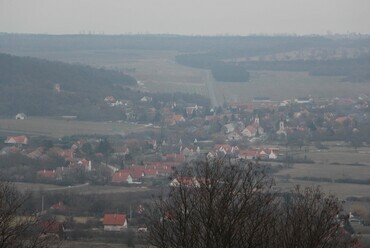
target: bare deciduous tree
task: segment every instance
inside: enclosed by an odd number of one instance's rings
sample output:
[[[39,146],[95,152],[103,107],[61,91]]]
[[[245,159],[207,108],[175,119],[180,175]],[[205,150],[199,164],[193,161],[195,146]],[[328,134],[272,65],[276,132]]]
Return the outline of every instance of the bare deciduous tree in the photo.
[[[318,187],[310,188],[310,187],[302,189],[300,186],[296,186],[290,193],[285,195],[281,201],[279,212],[280,212],[279,225],[284,229],[280,233],[279,246],[288,248],[291,247],[329,247],[351,247],[357,243],[357,240],[352,238],[351,236],[344,228],[348,221],[347,219],[337,217],[342,210],[341,205],[337,198],[333,196],[326,196]]]
[[[317,189],[306,189],[302,191],[298,188],[292,192],[283,194],[273,190],[273,181],[267,172],[266,167],[253,163],[242,161],[235,161],[224,159],[201,161],[186,167],[177,174],[177,182],[158,198],[147,212],[148,228],[148,239],[150,244],[156,247],[338,247],[333,244],[350,244],[351,238],[344,240],[345,233],[341,230],[341,226],[336,217],[340,209],[340,205],[335,197],[327,197]]]
[[[27,199],[27,197],[19,193],[11,183],[0,181],[0,248],[4,247],[25,247],[29,248],[34,247],[47,247],[54,242],[55,245],[56,237],[44,235],[46,226],[41,227],[40,220],[37,216],[31,216],[28,214],[23,214],[22,207]]]

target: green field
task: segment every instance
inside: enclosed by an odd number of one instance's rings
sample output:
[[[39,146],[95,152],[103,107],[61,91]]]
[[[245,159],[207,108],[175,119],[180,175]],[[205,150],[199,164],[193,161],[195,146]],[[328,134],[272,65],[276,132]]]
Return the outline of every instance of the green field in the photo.
[[[112,122],[98,122],[82,121],[58,119],[54,118],[36,117],[30,117],[24,120],[18,120],[6,118],[0,118],[0,133],[3,135],[17,135],[21,134],[30,135],[39,135],[55,137],[59,138],[64,136],[77,135],[95,135],[93,134],[102,135],[112,135],[117,134],[121,135],[129,133],[127,132],[140,131],[146,129],[141,125]]]

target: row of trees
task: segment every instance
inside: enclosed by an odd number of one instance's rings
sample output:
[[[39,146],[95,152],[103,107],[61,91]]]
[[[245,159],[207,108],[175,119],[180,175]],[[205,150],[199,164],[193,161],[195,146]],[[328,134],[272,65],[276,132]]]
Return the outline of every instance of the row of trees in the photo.
[[[369,72],[369,63],[370,59],[367,54],[364,57],[347,59],[349,58],[336,59],[320,60],[303,60],[281,61],[269,61],[247,62],[243,63],[248,70],[260,70],[283,71],[305,71],[309,72],[312,76],[343,76],[347,80],[353,82],[369,82],[370,78]]]
[[[352,247],[358,243],[346,228],[347,221],[343,218],[338,217],[341,211],[341,205],[337,198],[323,194],[319,188],[305,188],[297,187],[289,193],[276,191],[273,187],[274,183],[264,167],[254,163],[238,162],[224,159],[199,162],[193,166],[186,166],[178,175],[179,183],[177,187],[171,187],[168,192],[164,192],[155,202],[148,213],[149,242],[156,247]]]

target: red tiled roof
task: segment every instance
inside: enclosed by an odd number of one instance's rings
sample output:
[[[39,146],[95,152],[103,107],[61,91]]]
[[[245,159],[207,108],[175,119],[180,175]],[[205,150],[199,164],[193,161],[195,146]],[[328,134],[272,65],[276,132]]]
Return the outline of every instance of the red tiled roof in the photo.
[[[40,223],[42,230],[43,233],[50,233],[59,234],[62,230],[63,232],[63,223],[55,221],[54,221],[48,220],[50,221],[43,221]]]
[[[172,116],[168,116],[166,119],[166,122],[172,125],[174,125],[180,122],[186,121],[185,120],[185,118],[181,115],[170,115]]]
[[[54,209],[64,209],[65,207],[63,203],[63,202],[60,201],[60,202],[54,204],[49,208]]]
[[[155,139],[151,139],[153,140],[149,140],[148,139],[147,144],[152,145],[156,145],[156,143],[157,143]]]
[[[258,129],[253,125],[249,125],[245,128],[248,130],[253,134],[254,133],[256,133],[256,129]]]
[[[91,163],[89,160],[83,159],[78,161],[78,165],[82,166],[86,168],[90,167]]]
[[[103,224],[106,225],[124,225],[126,219],[126,215],[124,214],[105,214]]]
[[[134,178],[138,178],[138,179],[143,177],[150,176],[156,176],[158,173],[158,169],[151,166],[143,166],[135,165],[137,166],[133,166],[126,169]]]
[[[347,121],[349,122],[353,120],[349,117],[337,117],[335,121],[339,123],[343,123]]]
[[[258,151],[256,150],[241,150],[239,153],[240,156],[258,156]]]
[[[27,144],[28,140],[27,136],[21,135],[23,136],[11,136],[7,137],[6,141],[5,142],[5,143],[20,144]]]
[[[230,152],[232,148],[230,145],[226,144],[216,144],[214,147],[214,149],[218,150],[222,148],[223,148],[225,151]]]
[[[181,115],[174,115],[173,118],[177,124],[177,122],[179,122],[184,121],[184,117]]]
[[[63,150],[59,152],[58,153],[59,156],[66,158],[70,158],[70,159],[74,157],[75,151],[76,150],[68,149],[67,150]]]
[[[156,176],[158,174],[158,170],[154,169],[145,169],[144,172],[146,176]]]
[[[139,166],[135,165],[135,166],[130,167],[126,169],[121,170],[121,171],[129,173],[133,178],[138,179],[139,179],[145,176],[144,169],[145,169],[144,166]]]
[[[54,178],[56,177],[56,173],[55,170],[41,170],[37,172],[38,175],[43,177],[50,178]]]
[[[223,118],[221,116],[211,115],[207,116],[205,116],[205,120],[208,121],[215,121],[220,120]]]
[[[112,182],[115,183],[127,182],[129,176],[131,176],[130,173],[129,173],[125,171],[121,170],[122,171],[118,171],[115,173],[114,174],[112,178]]]

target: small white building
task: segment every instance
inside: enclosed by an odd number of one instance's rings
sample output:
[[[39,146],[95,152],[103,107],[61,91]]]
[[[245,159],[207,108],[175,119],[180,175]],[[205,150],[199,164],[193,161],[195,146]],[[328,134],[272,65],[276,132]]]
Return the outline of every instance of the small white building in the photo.
[[[272,160],[277,159],[278,156],[272,151],[274,150],[271,150],[269,155],[269,159],[274,159]]]
[[[195,177],[178,177],[174,179],[170,182],[170,187],[181,187],[179,186],[188,187],[194,187],[198,188],[200,187],[200,183],[198,181]]]
[[[15,119],[19,120],[23,120],[26,119],[26,115],[23,113],[18,113],[15,117]]]

